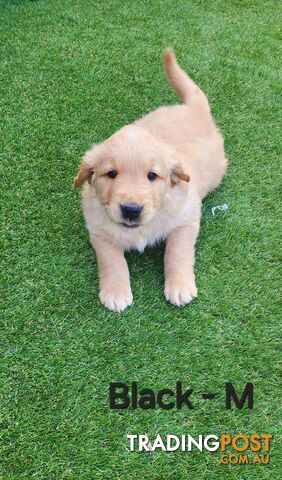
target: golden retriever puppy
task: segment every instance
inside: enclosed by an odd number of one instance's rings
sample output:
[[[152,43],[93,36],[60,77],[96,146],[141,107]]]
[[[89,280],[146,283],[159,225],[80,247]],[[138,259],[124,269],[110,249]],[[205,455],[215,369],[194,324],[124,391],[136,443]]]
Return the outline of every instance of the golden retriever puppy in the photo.
[[[164,55],[164,68],[170,82],[184,103],[180,105],[162,107],[131,124],[124,127],[100,144],[94,146],[83,156],[75,182],[75,187],[84,184],[82,196],[83,208],[91,243],[96,252],[99,270],[100,286],[100,301],[111,310],[120,312],[133,303],[133,299],[131,290],[129,272],[124,252],[135,248],[142,252],[147,245],[153,245],[162,240],[166,241],[164,264],[165,276],[165,296],[168,301],[177,306],[188,304],[197,294],[193,268],[195,253],[195,244],[199,230],[202,198],[218,186],[225,172],[227,163],[224,153],[224,144],[223,139],[212,117],[207,98],[200,89],[178,65],[172,49],[167,49]]]

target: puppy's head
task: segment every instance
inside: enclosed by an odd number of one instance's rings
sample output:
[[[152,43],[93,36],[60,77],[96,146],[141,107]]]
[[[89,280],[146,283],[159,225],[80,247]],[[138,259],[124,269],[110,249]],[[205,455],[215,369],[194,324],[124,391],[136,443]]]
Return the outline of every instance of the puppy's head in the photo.
[[[96,191],[99,201],[103,205],[112,221],[126,228],[136,228],[146,224],[152,220],[160,207],[168,190],[172,188],[181,180],[188,182],[190,179],[188,174],[184,172],[180,159],[171,151],[167,145],[156,139],[142,128],[135,126],[126,126],[102,143],[86,153],[81,162],[77,177],[74,182],[75,186],[79,186],[87,181]]]

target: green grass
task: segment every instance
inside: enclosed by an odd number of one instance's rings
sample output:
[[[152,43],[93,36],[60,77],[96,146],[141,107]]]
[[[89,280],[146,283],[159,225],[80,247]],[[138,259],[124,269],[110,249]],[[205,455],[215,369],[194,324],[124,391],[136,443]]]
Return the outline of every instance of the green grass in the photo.
[[[279,477],[278,434],[279,429],[278,394],[278,156],[279,83],[277,70],[279,62],[279,3],[275,1],[147,1],[127,0],[91,1],[84,0],[8,1],[1,0],[1,115],[2,185],[4,221],[3,249],[4,255],[3,282],[4,318],[1,323],[1,391],[0,427],[1,449],[0,478],[4,480],[122,479],[177,480],[273,479]],[[89,244],[81,210],[79,192],[73,189],[72,182],[81,154],[93,143],[102,140],[119,128],[158,106],[178,102],[162,73],[161,53],[168,44],[174,47],[179,61],[208,95],[214,115],[225,137],[229,168],[224,183],[204,202],[201,233],[197,245],[196,272],[199,298],[189,306],[181,310],[166,303],[163,294],[163,246],[128,255],[135,304],[121,315],[110,313],[99,304],[96,257]],[[219,465],[219,453],[129,453],[126,433],[146,433],[154,437],[158,432],[180,434],[269,433],[274,435],[270,464],[265,466]],[[196,391],[193,411],[109,411],[107,392],[109,381],[134,381],[153,388],[172,387],[178,379]],[[248,380],[255,384],[254,409],[226,411],[224,405],[224,383],[231,380],[240,392]],[[227,202],[229,211],[211,216],[211,206]],[[205,391],[218,392],[216,400],[202,400],[199,394]]]

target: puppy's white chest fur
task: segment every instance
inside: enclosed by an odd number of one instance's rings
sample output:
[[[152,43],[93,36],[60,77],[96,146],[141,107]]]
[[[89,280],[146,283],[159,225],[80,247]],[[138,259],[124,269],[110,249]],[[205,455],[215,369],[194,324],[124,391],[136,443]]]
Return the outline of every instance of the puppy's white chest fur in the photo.
[[[162,204],[158,209],[154,217],[146,224],[133,229],[117,224],[110,219],[105,208],[100,203],[96,196],[95,191],[86,184],[83,195],[84,214],[88,231],[92,235],[96,235],[109,240],[117,245],[124,250],[136,250],[143,252],[146,246],[151,246],[166,238],[170,232],[179,227],[187,224],[192,213],[201,203],[200,199],[192,185],[188,187],[184,195],[182,190],[179,186],[175,186],[165,197]]]

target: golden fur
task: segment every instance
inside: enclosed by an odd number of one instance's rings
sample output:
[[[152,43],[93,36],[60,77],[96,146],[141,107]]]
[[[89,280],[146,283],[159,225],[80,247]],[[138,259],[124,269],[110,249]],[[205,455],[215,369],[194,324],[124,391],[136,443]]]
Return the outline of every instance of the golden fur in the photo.
[[[124,254],[124,250],[135,249],[142,251],[148,245],[152,245],[161,239],[166,239],[165,264],[165,295],[167,300],[176,305],[186,305],[197,295],[193,269],[194,261],[194,249],[200,222],[201,201],[207,194],[218,186],[225,172],[227,163],[224,153],[223,139],[212,118],[207,98],[201,90],[178,65],[172,49],[167,49],[164,56],[164,66],[169,81],[185,103],[180,105],[159,108],[133,123],[124,127],[102,143],[94,146],[83,157],[74,186],[84,185],[82,196],[84,214],[91,242],[96,252],[99,269],[100,283],[100,300],[108,308],[115,311],[122,311],[133,302],[128,269]],[[123,224],[120,205],[133,204],[143,205],[140,221]],[[154,181],[148,180],[148,172],[153,172],[158,175]],[[108,172],[117,172],[116,178],[109,178]]]

